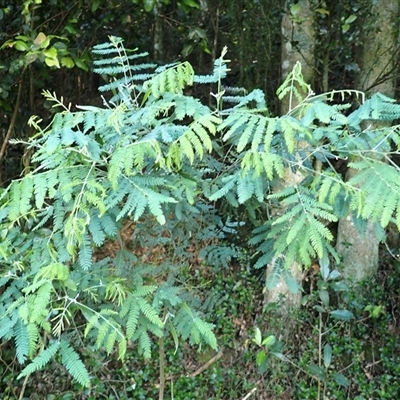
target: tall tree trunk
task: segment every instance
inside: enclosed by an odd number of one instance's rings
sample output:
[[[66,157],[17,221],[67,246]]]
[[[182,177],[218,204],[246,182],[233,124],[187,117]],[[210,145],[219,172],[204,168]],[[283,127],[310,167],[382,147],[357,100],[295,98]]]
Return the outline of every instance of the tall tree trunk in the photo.
[[[315,37],[314,14],[311,8],[311,0],[300,0],[297,4],[293,6],[291,1],[285,0],[285,12],[283,16],[281,24],[282,34],[282,78],[285,79],[297,62],[301,62],[303,77],[308,84],[313,84],[315,59],[314,57]],[[282,312],[284,313],[291,307],[299,307],[301,299],[301,292],[293,293],[289,291],[282,277],[274,289],[266,291],[265,299],[266,303],[278,301],[284,294]],[[291,170],[292,169],[286,169],[283,186],[291,186],[297,184],[303,179],[302,175]],[[297,105],[297,101],[295,97],[286,96],[282,101],[281,106],[281,114],[284,115],[289,113]],[[300,267],[297,263],[293,263],[290,269],[291,274],[300,288],[302,285],[303,275]],[[270,273],[273,269],[273,264],[267,268],[267,281]]]
[[[313,86],[314,77],[315,59],[314,49],[316,36],[314,22],[314,13],[311,8],[312,0],[301,0],[295,5],[290,6],[292,2],[287,0],[285,2],[285,12],[282,18],[281,26],[282,32],[282,51],[281,56],[282,62],[281,67],[283,81],[291,71],[298,60],[302,66],[302,73],[304,78],[307,83]],[[291,102],[288,96],[281,101],[281,114],[285,115],[297,105],[295,97]]]
[[[163,22],[162,18],[160,14],[161,13],[162,5],[158,0],[153,9],[154,18],[153,39],[153,56],[156,61],[159,62],[161,61],[164,55],[163,48]]]
[[[384,1],[371,1],[371,28],[366,31],[358,61],[360,68],[357,79],[357,88],[372,93],[378,91],[390,97],[394,97],[395,91],[395,72],[398,54],[397,41],[397,20],[399,12],[399,0],[388,0]],[[354,223],[352,215],[349,215],[339,221],[336,250],[341,254],[343,262],[343,274],[346,279],[360,281],[369,278],[377,272],[379,261],[379,239],[372,223],[368,222],[365,232],[359,232]],[[345,178],[349,179],[357,173],[355,170],[349,169]]]

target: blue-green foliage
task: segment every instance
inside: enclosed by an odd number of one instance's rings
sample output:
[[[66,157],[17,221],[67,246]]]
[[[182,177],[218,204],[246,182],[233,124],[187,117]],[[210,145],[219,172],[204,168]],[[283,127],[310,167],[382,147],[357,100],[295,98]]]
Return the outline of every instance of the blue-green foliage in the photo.
[[[232,258],[242,259],[241,248],[253,245],[257,258],[255,267],[263,267],[276,260],[271,286],[282,275],[291,287],[295,286],[286,268],[294,262],[306,267],[316,259],[335,253],[332,244],[333,236],[327,226],[351,209],[359,217],[379,222],[384,228],[393,218],[400,229],[399,168],[389,160],[391,152],[398,149],[400,139],[397,127],[374,129],[375,121],[389,121],[400,117],[400,106],[378,94],[350,113],[348,105],[331,105],[328,95],[314,96],[311,91],[304,99],[298,92],[293,94],[301,103],[279,119],[270,115],[262,92],[257,90],[250,93],[222,88],[221,81],[228,71],[224,54],[215,62],[213,76],[196,76],[188,62],[158,68],[150,64],[134,64],[143,55],[126,51],[120,39],[112,37],[109,42],[95,47],[94,53],[106,57],[95,61],[96,72],[110,76],[110,82],[100,89],[113,92],[110,99],[104,98],[104,107],[81,106],[79,111],[70,111],[52,94],[45,92],[45,96],[61,107],[49,127],[42,129],[36,119],[31,121],[38,133],[31,141],[36,169],[21,179],[13,181],[0,196],[0,312],[0,339],[14,340],[18,362],[31,361],[20,376],[27,375],[43,367],[55,355],[79,383],[89,387],[90,381],[74,344],[83,342],[110,354],[116,346],[122,360],[130,340],[146,358],[151,356],[152,341],[170,332],[193,344],[217,346],[211,325],[204,320],[194,296],[174,281],[180,267],[190,262],[193,245],[207,263],[216,267],[227,266]],[[210,107],[186,93],[188,85],[215,82],[215,107]],[[347,183],[335,169],[334,160],[346,159],[359,173]],[[281,96],[292,92],[296,79],[300,86],[308,89],[297,66],[280,91]],[[133,236],[127,245],[123,232],[131,227]],[[248,242],[238,235],[253,232]],[[111,250],[105,252],[100,249],[112,243]]]
[[[76,351],[72,332],[96,348],[111,353],[117,346],[119,358],[123,359],[129,340],[137,344],[139,353],[150,358],[153,338],[163,337],[169,329],[176,336],[197,345],[217,346],[212,327],[193,306],[195,298],[174,282],[174,276],[181,266],[187,265],[190,236],[205,241],[218,236],[219,220],[199,196],[198,170],[190,165],[200,162],[212,149],[212,137],[221,118],[197,99],[183,94],[184,89],[194,82],[193,68],[186,62],[157,70],[147,63],[136,66],[129,64],[144,55],[127,53],[118,38],[111,38],[110,43],[95,47],[95,53],[106,55],[108,59],[96,61],[97,73],[112,75],[110,84],[103,86],[102,91],[112,90],[114,94],[105,104],[105,108],[82,106],[81,111],[73,112],[65,108],[56,114],[50,126],[42,131],[36,120],[31,121],[38,131],[30,144],[35,150],[32,160],[39,168],[22,179],[14,181],[1,195],[1,230],[0,261],[2,276],[0,335],[5,341],[14,338],[17,358],[21,364],[31,360],[19,377],[28,375],[44,366],[58,353],[58,359],[78,382],[85,386],[90,386],[89,376]],[[134,237],[141,236],[141,248],[170,253],[163,261],[147,261],[125,247],[121,232],[130,222],[134,223]],[[115,256],[106,257],[99,249],[111,242],[117,249]],[[46,97],[62,107],[62,103],[52,94],[45,92]],[[209,234],[202,238],[202,231],[209,229]],[[42,341],[45,336],[51,338],[51,343]]]

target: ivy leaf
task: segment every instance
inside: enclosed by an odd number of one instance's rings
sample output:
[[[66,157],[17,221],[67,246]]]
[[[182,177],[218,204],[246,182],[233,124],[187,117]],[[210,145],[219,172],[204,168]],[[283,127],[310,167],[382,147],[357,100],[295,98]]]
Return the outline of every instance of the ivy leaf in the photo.
[[[43,50],[43,55],[44,54],[46,58],[56,59],[57,57],[57,49],[54,47],[52,47],[48,49],[44,51]]]
[[[60,65],[58,60],[56,57],[55,59],[46,57],[45,60],[46,65],[50,67],[55,67],[60,68]]]
[[[17,49],[19,51],[27,51],[29,48],[25,42],[19,40],[17,41],[16,41],[14,45],[15,49]]]
[[[75,64],[73,60],[69,57],[62,57],[61,60],[61,65],[64,67],[69,68],[73,68]]]

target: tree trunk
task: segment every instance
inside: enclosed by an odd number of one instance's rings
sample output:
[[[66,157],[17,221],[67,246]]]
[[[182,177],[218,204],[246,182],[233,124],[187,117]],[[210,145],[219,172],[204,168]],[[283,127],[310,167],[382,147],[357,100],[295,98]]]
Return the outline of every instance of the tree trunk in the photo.
[[[398,51],[396,43],[397,21],[399,10],[399,4],[397,0],[381,2],[371,2],[372,25],[363,38],[363,46],[359,55],[358,63],[360,68],[357,81],[357,89],[361,89],[369,93],[380,92],[390,97],[394,97],[395,89],[395,72],[397,61]],[[357,281],[364,280],[376,274],[379,264],[379,239],[372,223],[368,222],[365,232],[360,232],[355,225],[351,214],[339,221],[336,250],[341,254],[343,263],[343,274],[346,279]],[[347,179],[353,177],[357,172],[351,169],[346,174]]]
[[[153,9],[154,18],[153,39],[153,56],[156,61],[159,62],[161,61],[164,54],[163,43],[163,21],[160,15],[161,7],[162,9],[162,5],[158,0]]]
[[[301,62],[303,77],[307,83],[312,84],[314,75],[314,66],[315,62],[314,55],[315,38],[314,15],[310,7],[310,0],[301,0],[294,6],[290,6],[291,1],[285,1],[285,13],[283,16],[281,24],[282,34],[282,78],[285,79],[297,62]],[[290,308],[300,306],[301,298],[301,291],[294,293],[289,291],[282,276],[275,288],[266,291],[265,298],[266,303],[281,301],[282,306],[281,310],[283,314],[287,313]],[[303,179],[302,175],[287,168],[285,175],[283,186],[286,187],[294,185],[298,183]],[[284,115],[290,112],[297,104],[297,99],[287,96],[282,100],[281,107],[281,114]],[[300,267],[297,263],[293,263],[289,271],[301,289],[303,274]],[[266,275],[267,280],[273,268],[273,264],[267,268]],[[301,142],[297,145],[301,147]]]
[[[301,0],[294,6],[290,7],[291,1],[285,1],[285,8],[286,12],[283,16],[281,25],[282,33],[282,62],[281,67],[283,81],[291,71],[298,60],[302,64],[302,73],[305,81],[313,87],[314,75],[315,57],[314,52],[316,36],[314,22],[314,14],[311,8],[311,0]],[[298,104],[295,99],[291,102],[287,96],[281,103],[281,115],[285,115]]]

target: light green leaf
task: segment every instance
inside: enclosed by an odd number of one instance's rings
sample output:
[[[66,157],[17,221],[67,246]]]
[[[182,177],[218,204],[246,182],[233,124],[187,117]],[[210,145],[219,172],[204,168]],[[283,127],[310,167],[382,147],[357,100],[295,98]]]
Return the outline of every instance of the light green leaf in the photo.
[[[273,335],[271,335],[267,337],[262,341],[262,345],[266,347],[267,348],[272,347],[276,342],[276,337]]]
[[[144,8],[146,12],[148,12],[152,11],[155,5],[156,1],[157,0],[144,0],[143,3]]]
[[[43,53],[46,57],[47,58],[56,59],[58,53],[56,48],[54,47],[52,47],[48,49],[43,51]]]
[[[24,42],[19,40],[14,43],[14,48],[18,50],[19,51],[27,51],[29,48],[27,44]]]
[[[45,62],[47,66],[51,67],[55,67],[60,68],[60,66],[59,62],[57,58],[56,59],[50,58],[45,58]]]
[[[255,329],[253,341],[258,345],[261,346],[262,342],[262,335],[260,330],[257,326]]]
[[[69,57],[62,57],[61,60],[61,65],[64,67],[69,68],[73,68],[75,65],[74,61]]]
[[[260,366],[264,363],[267,357],[266,358],[266,353],[263,351],[259,351],[257,355],[256,360],[257,365]]]

